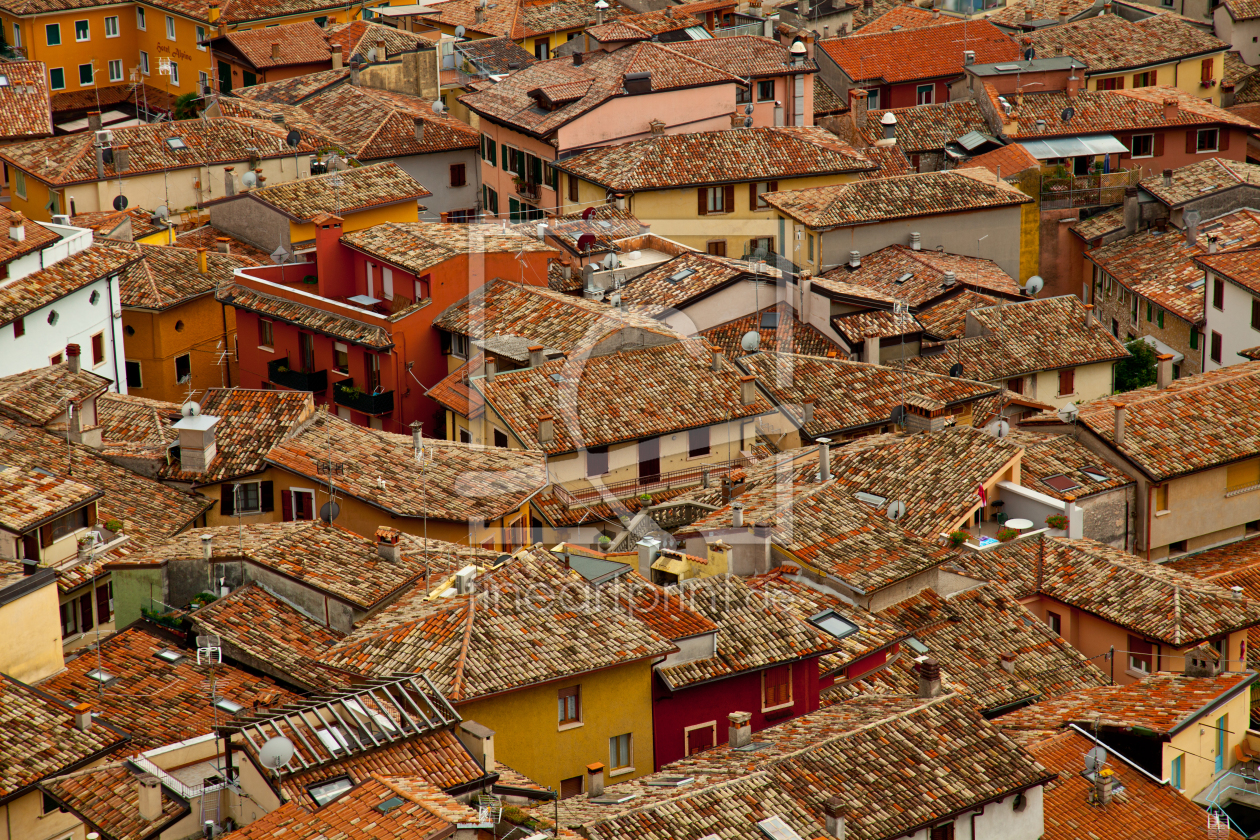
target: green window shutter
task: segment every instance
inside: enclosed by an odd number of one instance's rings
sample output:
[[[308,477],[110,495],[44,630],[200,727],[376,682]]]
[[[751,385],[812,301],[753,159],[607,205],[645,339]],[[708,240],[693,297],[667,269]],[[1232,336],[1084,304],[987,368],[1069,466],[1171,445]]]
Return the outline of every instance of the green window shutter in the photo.
[[[1164,312],[1161,308],[1157,313],[1157,322],[1159,327],[1162,328],[1164,327]]]
[[[530,165],[531,163],[531,172],[533,176],[533,182],[536,183],[541,184],[543,179],[542,170],[542,161],[540,158],[531,156]]]
[[[492,167],[497,165],[497,144],[493,139],[487,138],[487,146],[488,162]]]
[[[505,172],[510,170],[510,163],[509,159],[511,150],[506,144],[503,144],[501,158],[502,164],[502,168]]]
[[[1190,333],[1190,350],[1198,349],[1199,341],[1199,335],[1196,329],[1192,329]]]
[[[509,221],[512,223],[516,223],[520,222],[520,204],[517,199],[509,197]]]

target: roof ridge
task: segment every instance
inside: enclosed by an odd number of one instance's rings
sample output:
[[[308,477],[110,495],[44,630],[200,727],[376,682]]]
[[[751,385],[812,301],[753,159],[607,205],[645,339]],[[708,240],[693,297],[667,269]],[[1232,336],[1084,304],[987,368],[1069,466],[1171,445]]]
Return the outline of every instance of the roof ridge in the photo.
[[[464,673],[467,662],[468,652],[476,608],[476,596],[474,595],[468,599],[467,614],[465,626],[459,654],[455,663],[451,691],[451,697],[458,697],[464,682]]]
[[[1193,393],[1206,388],[1215,387],[1223,383],[1229,383],[1240,379],[1260,377],[1260,365],[1249,371],[1239,371],[1207,380],[1191,385],[1174,389],[1154,390],[1143,397],[1125,403],[1126,408],[1182,394]],[[1245,362],[1239,365],[1216,369],[1219,370],[1227,370],[1231,367],[1248,367],[1251,363]]]

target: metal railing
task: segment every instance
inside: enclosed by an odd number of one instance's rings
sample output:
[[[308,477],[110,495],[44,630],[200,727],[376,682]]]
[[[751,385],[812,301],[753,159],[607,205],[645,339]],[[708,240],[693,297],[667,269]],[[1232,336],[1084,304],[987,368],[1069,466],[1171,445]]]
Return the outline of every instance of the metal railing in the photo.
[[[703,484],[707,475],[709,482],[715,482],[748,464],[747,459],[741,459],[700,465],[682,470],[573,490],[558,484],[552,486],[555,497],[570,507],[596,503],[606,497],[624,498]]]
[[[297,391],[304,391],[322,393],[327,389],[327,370],[303,372],[290,369],[288,365],[288,357],[281,359],[276,359],[268,362],[268,378],[270,382]]]
[[[541,197],[541,184],[522,181],[516,185],[516,192],[520,197],[533,202],[538,202]]]
[[[1126,187],[1136,185],[1141,177],[1141,171],[1137,169],[1115,171],[1108,173],[1095,172],[1084,175],[1072,175],[1060,167],[1048,167],[1042,169],[1040,193],[1043,210],[1054,209],[1084,208],[1122,204]]]
[[[718,38],[748,35],[755,36],[765,36],[765,21],[761,20],[724,27],[716,27],[713,34]]]
[[[337,383],[333,390],[335,403],[368,415],[382,415],[394,410],[394,391],[388,391],[377,393],[368,393],[358,389],[354,384],[353,380],[349,378]]]

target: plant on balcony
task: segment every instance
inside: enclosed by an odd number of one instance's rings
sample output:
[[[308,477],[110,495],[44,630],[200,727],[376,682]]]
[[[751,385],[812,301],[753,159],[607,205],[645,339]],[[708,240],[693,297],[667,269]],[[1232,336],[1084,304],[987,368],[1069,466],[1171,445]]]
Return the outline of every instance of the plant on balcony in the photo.
[[[649,505],[652,501],[652,497],[650,493],[644,492],[638,496],[639,501],[645,505]]]
[[[290,372],[290,368],[285,364],[281,364],[276,367],[277,372],[284,373]]]
[[[970,536],[968,532],[961,530],[956,530],[958,531],[951,532],[948,537],[952,546],[956,548],[964,544],[969,537]]]
[[[1005,527],[998,530],[997,535],[997,539],[1002,542],[1008,542],[1014,539],[1018,536],[1018,532],[1014,529]]]
[[[123,527],[123,523],[117,519],[111,518],[103,525],[106,529],[112,532],[117,533],[121,531]]]
[[[366,396],[366,392],[354,385],[349,385],[342,383],[337,385],[338,391],[348,397],[353,398]]]
[[[605,549],[612,544],[612,539],[606,535],[602,535],[598,538],[597,542],[601,549]]]
[[[309,285],[314,285],[318,283],[316,275],[307,275],[302,278],[302,283]]]
[[[1068,521],[1066,516],[1061,514],[1055,514],[1047,517],[1045,523],[1049,528],[1057,530],[1066,530],[1068,526]]]
[[[514,185],[518,190],[523,187],[526,182],[522,176],[517,175],[512,177],[512,181]]]

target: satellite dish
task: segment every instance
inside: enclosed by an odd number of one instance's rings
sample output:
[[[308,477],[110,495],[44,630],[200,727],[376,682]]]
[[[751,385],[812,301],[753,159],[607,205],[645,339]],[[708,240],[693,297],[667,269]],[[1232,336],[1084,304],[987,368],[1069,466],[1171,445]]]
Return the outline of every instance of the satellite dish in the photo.
[[[322,505],[319,511],[319,516],[322,522],[330,523],[336,519],[340,512],[340,506],[335,502],[329,502]]]
[[[755,330],[751,330],[742,336],[740,344],[742,349],[748,353],[755,353],[759,348],[761,337],[759,332]]]
[[[186,418],[201,415],[201,407],[197,402],[190,400],[181,405],[180,412],[182,416]]]
[[[631,252],[627,257],[632,261],[639,261],[642,257],[642,253],[636,250]]]
[[[751,116],[749,116],[744,118],[743,125],[746,128],[750,128],[753,124],[753,120]]]
[[[748,103],[745,108],[744,111],[746,115],[751,115],[754,113],[755,107],[753,103]]]
[[[898,405],[892,411],[890,417],[890,422],[900,425],[904,422],[905,414],[905,407]]]
[[[589,250],[595,243],[595,238],[593,234],[588,233],[584,233],[577,239],[577,247],[580,252]]]
[[[286,144],[290,147],[297,147],[301,142],[301,133],[297,130],[290,130],[286,137]]]
[[[593,207],[588,207],[582,212],[581,217],[583,221],[588,221],[595,212]]]
[[[889,518],[894,521],[898,521],[904,517],[906,512],[906,506],[904,502],[896,500],[888,505],[886,512]]]
[[[121,211],[127,209],[129,202],[125,195],[120,195],[114,198],[112,204],[115,210]]]
[[[1059,418],[1066,423],[1071,423],[1076,419],[1079,413],[1079,408],[1074,404],[1069,403],[1059,409],[1057,413]]]
[[[1106,763],[1108,757],[1108,753],[1104,747],[1098,746],[1086,753],[1085,758],[1085,771],[1088,773],[1095,773],[1101,770]]]
[[[1004,438],[1010,433],[1010,424],[1005,418],[998,421],[996,432],[999,439]]]
[[[243,174],[242,179],[242,183],[246,188],[251,188],[257,185],[258,181],[257,174],[251,170]]]
[[[278,246],[277,249],[270,254],[271,257],[276,264],[282,264],[288,259],[290,255],[282,246]]]
[[[293,759],[295,752],[295,747],[292,741],[282,735],[269,739],[261,748],[258,755],[260,763],[265,767],[273,771],[278,771],[288,765]]]
[[[1029,296],[1034,296],[1044,288],[1045,280],[1036,274],[1028,279],[1025,285],[1024,290],[1025,294]]]
[[[462,25],[455,27],[454,34],[456,38],[463,38],[467,29]]]
[[[165,221],[169,219],[169,210],[166,205],[159,205],[154,212],[154,216],[160,220]]]
[[[620,264],[620,261],[616,254],[611,252],[603,259],[603,266],[608,270],[612,270],[618,268]]]
[[[446,112],[446,106],[440,99],[433,102],[431,107],[434,114],[440,116]]]
[[[1029,45],[1024,51],[1024,59],[1029,62],[1035,58],[1035,48]]]
[[[963,376],[964,370],[962,363],[956,363],[950,367],[949,376],[956,378]]]
[[[1067,106],[1061,113],[1061,118],[1062,122],[1067,123],[1075,116],[1075,109],[1071,106]]]

